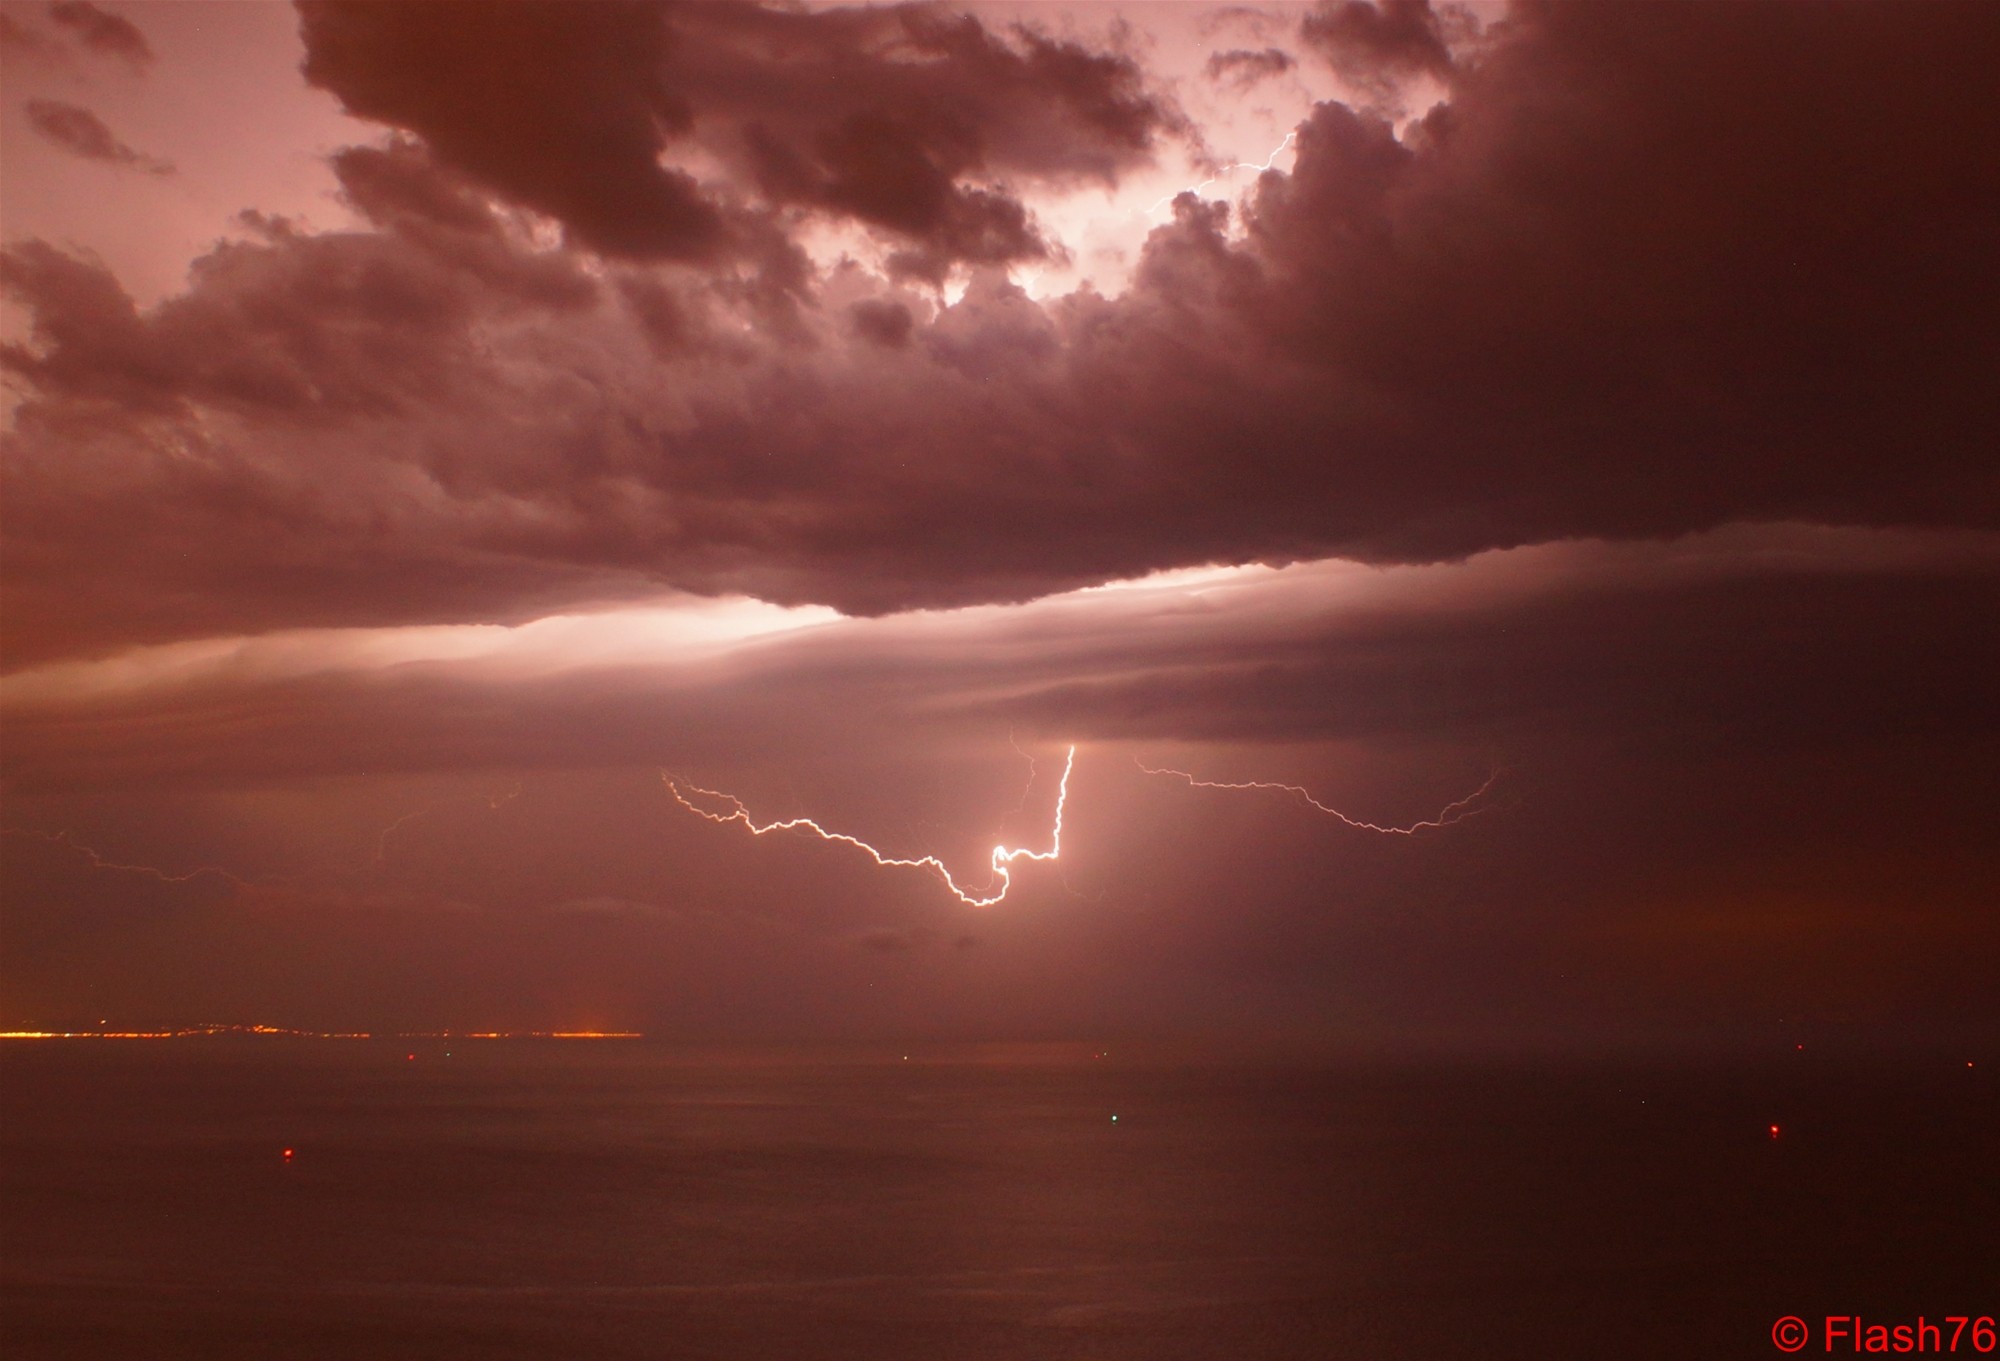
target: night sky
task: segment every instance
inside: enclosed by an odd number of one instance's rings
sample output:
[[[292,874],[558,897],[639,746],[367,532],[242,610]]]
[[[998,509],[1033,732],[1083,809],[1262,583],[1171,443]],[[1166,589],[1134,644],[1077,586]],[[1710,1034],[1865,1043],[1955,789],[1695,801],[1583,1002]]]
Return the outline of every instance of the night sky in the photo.
[[[621,1029],[703,1041],[1149,1038],[1371,1050],[1976,1045],[2000,1040],[2000,81],[2000,6],[1915,3],[796,6],[360,3],[114,5],[0,4],[5,63],[0,751],[0,1029],[250,1023],[317,1029]],[[983,887],[995,845],[1047,852],[1069,746],[1059,859],[1015,859],[1004,899],[971,907],[927,867],[879,866],[853,845],[702,820],[672,790],[722,790],[760,824],[799,817]]]

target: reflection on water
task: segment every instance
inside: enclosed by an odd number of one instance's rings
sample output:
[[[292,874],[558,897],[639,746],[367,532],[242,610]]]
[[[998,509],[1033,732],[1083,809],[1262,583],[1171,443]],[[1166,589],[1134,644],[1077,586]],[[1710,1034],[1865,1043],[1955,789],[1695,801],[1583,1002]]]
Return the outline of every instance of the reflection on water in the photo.
[[[650,1044],[424,1046],[222,1040],[154,1046],[45,1042],[0,1050],[0,1351],[20,1357],[712,1357],[745,1358],[1766,1357],[1778,1315],[1993,1313],[2000,1305],[1995,1086],[1986,1074],[1931,1060],[1879,1067],[1179,1066],[1057,1050],[935,1058],[678,1057]]]

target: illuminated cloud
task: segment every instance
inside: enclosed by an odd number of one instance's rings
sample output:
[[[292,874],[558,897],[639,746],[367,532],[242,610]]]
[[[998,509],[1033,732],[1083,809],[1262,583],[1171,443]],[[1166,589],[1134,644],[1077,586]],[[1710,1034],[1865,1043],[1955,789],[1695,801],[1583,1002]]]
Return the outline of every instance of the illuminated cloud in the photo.
[[[1993,518],[1974,450],[1993,413],[1981,355],[2000,286],[1977,214],[1957,211],[1997,117],[1975,65],[1990,23],[1982,9],[1940,9],[1916,25],[1888,6],[1825,25],[1800,9],[1747,5],[1618,13],[1571,5],[1523,10],[1450,79],[1450,99],[1406,129],[1328,102],[1299,128],[1294,168],[1264,176],[1239,212],[1187,202],[1147,240],[1129,291],[1033,299],[997,272],[972,271],[955,303],[809,256],[764,209],[742,216],[703,186],[871,222],[941,261],[985,258],[953,244],[958,163],[928,142],[868,160],[865,181],[909,189],[909,211],[840,187],[859,126],[902,127],[899,101],[955,101],[988,166],[1056,186],[1114,176],[1169,125],[1128,62],[900,11],[813,14],[594,7],[545,70],[534,34],[569,11],[526,8],[476,32],[424,6],[310,9],[312,70],[414,136],[337,154],[335,168],[368,230],[312,233],[272,220],[196,264],[189,291],[148,312],[92,262],[34,241],[10,249],[6,278],[35,332],[4,358],[27,391],[5,477],[21,528],[17,646],[48,653],[139,637],[317,623],[489,620],[669,587],[869,612],[1031,597],[1165,566],[1330,556],[1415,562],[1564,537],[1675,534],[1744,519],[1978,527]],[[701,181],[664,168],[568,174],[571,131],[609,121],[602,155],[650,161],[676,126],[716,137]],[[1860,50],[1922,77],[1879,91],[1864,128],[1839,74]],[[85,616],[66,606],[79,591],[116,602],[165,572],[176,604]],[[630,256],[697,256],[727,217],[731,248],[705,265],[629,265]],[[1825,130],[1808,159],[1769,113],[1778,107]],[[638,73],[657,47],[670,75],[653,108]],[[851,109],[801,98],[821,81],[857,92]],[[1869,215],[1844,211],[1841,185],[1881,189]],[[489,118],[504,72],[538,81]],[[1678,75],[1670,87],[1643,79],[1665,52]],[[750,138],[745,90],[771,107]],[[656,205],[591,198],[615,185]],[[765,72],[747,53],[795,55]]]

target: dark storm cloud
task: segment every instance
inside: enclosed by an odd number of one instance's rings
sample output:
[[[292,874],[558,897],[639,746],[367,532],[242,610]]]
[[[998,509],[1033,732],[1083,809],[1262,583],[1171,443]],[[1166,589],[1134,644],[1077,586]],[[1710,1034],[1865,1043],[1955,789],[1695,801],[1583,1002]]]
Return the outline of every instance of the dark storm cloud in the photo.
[[[460,270],[495,293],[498,297],[560,313],[586,307],[597,298],[597,286],[574,260],[555,253],[526,250],[509,235],[502,220],[461,178],[439,169],[408,142],[392,141],[386,148],[348,147],[334,154],[332,164],[345,199],[366,218],[445,268]]]
[[[287,221],[245,211],[238,223],[255,238],[223,245],[194,264],[191,289],[142,314],[103,265],[30,241],[0,255],[0,282],[35,309],[38,351],[12,345],[0,351],[0,362],[44,391],[65,393],[71,404],[44,414],[93,426],[131,416],[184,415],[196,409],[326,425],[369,412],[406,416],[450,403],[483,373],[471,327],[492,324],[525,307],[542,317],[574,312],[593,303],[598,287],[570,256],[527,249],[461,179],[435,169],[407,142],[381,148],[349,147],[332,157],[345,199],[380,231],[303,234]]]
[[[5,362],[44,388],[63,387],[77,403],[104,402],[135,414],[167,416],[199,407],[253,414],[260,419],[320,423],[366,414],[401,415],[449,398],[482,375],[470,351],[469,326],[488,306],[475,291],[481,284],[541,282],[466,268],[477,256],[447,266],[403,237],[370,234],[297,236],[281,222],[261,223],[271,242],[227,246],[202,260],[198,287],[142,315],[106,270],[34,242],[5,256],[6,284],[36,304],[42,337],[56,341],[42,356],[10,348]],[[589,295],[589,284],[575,280],[562,302]]]
[[[650,160],[683,127],[759,193],[878,224],[919,254],[951,239],[970,146],[987,169],[1064,183],[1115,175],[1163,125],[1124,63],[914,10],[814,13],[590,7],[543,43],[549,12],[512,9],[474,31],[452,7],[312,8],[305,21],[317,77],[422,138],[340,156],[347,195],[377,230],[313,236],[277,227],[198,263],[189,293],[142,313],[100,268],[36,244],[9,254],[9,285],[34,311],[36,342],[3,357],[29,392],[6,470],[18,655],[277,624],[504,617],[656,583],[864,611],[1010,599],[1176,564],[1337,556],[1419,562],[1560,537],[1669,535],[1745,519],[1978,527],[1995,525],[2000,186],[1988,148],[2000,140],[2000,12],[1990,6],[1522,5],[1449,72],[1449,100],[1398,137],[1383,118],[1324,103],[1300,129],[1295,171],[1264,175],[1235,234],[1223,208],[1185,200],[1149,241],[1129,293],[1038,301],[985,272],[953,307],[921,306],[861,270],[815,271],[773,216],[729,211],[751,254],[698,268],[617,266],[601,289],[567,251],[536,249],[502,197],[654,251],[694,250],[695,218],[624,198],[696,193]],[[944,113],[920,127],[905,115],[930,97]],[[562,148],[602,127],[580,163]],[[1396,7],[1370,23],[1417,23]]]
[[[1439,15],[1426,0],[1323,0],[1301,23],[1301,33],[1307,43],[1327,59],[1337,73],[1365,90],[1378,91],[1393,87],[1395,81],[1417,75],[1447,76],[1454,65]]]
[[[1248,86],[1290,70],[1297,64],[1289,53],[1277,48],[1267,48],[1259,51],[1236,49],[1212,54],[1205,65],[1205,71],[1209,78],[1242,86]]]
[[[310,3],[301,5],[308,79],[335,92],[352,113],[417,133],[438,157],[514,200],[557,218],[584,246],[636,259],[705,258],[724,248],[729,212],[684,173],[659,165],[660,154],[693,139],[737,166],[766,203],[803,206],[877,226],[905,243],[895,268],[934,280],[956,262],[1000,262],[1049,254],[1022,204],[1001,187],[965,182],[970,175],[1113,181],[1121,169],[1143,160],[1174,115],[1144,88],[1133,63],[1022,29],[1006,42],[973,19],[922,7],[807,13],[733,4],[702,5],[513,3],[472,12],[457,4]]]
[[[1158,137],[1181,126],[1174,111],[1148,90],[1134,62],[1020,28],[1007,41],[972,18],[921,7],[791,14],[749,6],[701,6],[676,18],[689,53],[683,80],[701,119],[718,123],[706,140],[741,166],[768,199],[856,218],[909,243],[889,260],[892,272],[936,281],[955,263],[997,263],[1048,256],[1053,251],[1004,181],[1015,178],[1057,184],[1091,181],[1110,186],[1122,171],[1147,161]],[[966,184],[970,176],[1002,183]]]
[[[130,21],[121,16],[109,13],[83,0],[56,0],[48,8],[49,17],[56,24],[72,32],[87,49],[100,54],[121,58],[137,68],[149,65],[155,57],[142,31]]]
[[[913,328],[913,315],[908,307],[892,300],[864,299],[850,306],[850,314],[855,332],[876,343],[891,346],[900,346],[907,343]]]
[[[333,90],[352,114],[418,132],[440,158],[520,202],[559,219],[584,244],[611,254],[640,257],[698,257],[713,251],[721,235],[720,218],[688,176],[657,164],[669,134],[687,129],[691,112],[666,85],[664,63],[670,40],[659,6],[609,0],[585,6],[531,2],[473,9],[457,4],[302,4],[300,8],[307,80]]]
[[[170,174],[174,169],[171,165],[132,148],[116,137],[97,115],[87,109],[60,101],[32,99],[24,106],[30,125],[49,142],[78,157],[139,169],[156,174]]]

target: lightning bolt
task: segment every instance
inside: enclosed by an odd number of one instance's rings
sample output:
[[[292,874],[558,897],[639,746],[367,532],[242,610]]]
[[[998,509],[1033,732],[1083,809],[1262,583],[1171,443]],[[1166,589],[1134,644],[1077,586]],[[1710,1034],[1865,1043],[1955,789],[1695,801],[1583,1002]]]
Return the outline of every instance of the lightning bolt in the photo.
[[[1287,133],[1284,139],[1267,157],[1262,164],[1238,162],[1221,168],[1213,175],[1198,184],[1186,187],[1163,196],[1147,209],[1147,215],[1151,215],[1183,193],[1199,193],[1225,176],[1232,175],[1236,170],[1248,168],[1261,173],[1271,169],[1277,157],[1294,142],[1297,134],[1293,131]]]
[[[1010,730],[1008,740],[1010,748],[1028,763],[1028,779],[1024,787],[1022,796],[1013,811],[1017,813],[1024,812],[1028,797],[1032,790],[1037,770],[1037,763],[1035,757],[1020,746],[1016,740],[1014,733]]]
[[[64,847],[82,856],[91,869],[144,875],[163,883],[186,883],[205,876],[214,876],[240,887],[247,887],[252,882],[222,867],[203,865],[182,873],[173,873],[152,865],[118,862],[103,855],[91,847],[72,838],[67,831],[53,833],[30,829],[3,828],[0,834],[34,839]]]
[[[1491,790],[1502,772],[1496,768],[1474,792],[1448,805],[1436,817],[1402,826],[1387,826],[1357,819],[1321,802],[1304,787],[1284,783],[1260,781],[1224,782],[1202,780],[1185,771],[1149,768],[1134,758],[1136,765],[1147,775],[1180,778],[1192,787],[1235,791],[1254,790],[1280,791],[1294,795],[1311,807],[1351,828],[1383,834],[1409,836],[1425,830],[1442,829],[1486,810],[1479,803]]]
[[[857,837],[828,829],[811,818],[799,817],[758,824],[740,799],[722,792],[687,784],[688,793],[727,805],[728,812],[718,812],[692,801],[672,777],[662,771],[662,782],[680,806],[716,824],[740,823],[756,836],[782,831],[805,830],[826,841],[848,845],[865,853],[880,866],[928,870],[936,876],[953,896],[969,907],[989,907],[1005,899],[1012,886],[1012,865],[1021,860],[1048,862],[1059,859],[1068,781],[1074,765],[1075,745],[1068,748],[1055,808],[1050,848],[1045,851],[996,845],[990,855],[990,878],[984,890],[967,891],[938,857],[929,854],[915,859],[889,856]]]
[[[378,866],[386,863],[388,843],[391,835],[410,823],[445,809],[468,801],[473,798],[484,798],[490,811],[496,811],[501,807],[519,797],[523,791],[523,784],[517,780],[512,789],[504,792],[447,799],[427,804],[397,818],[378,832],[374,854],[371,863]]]

